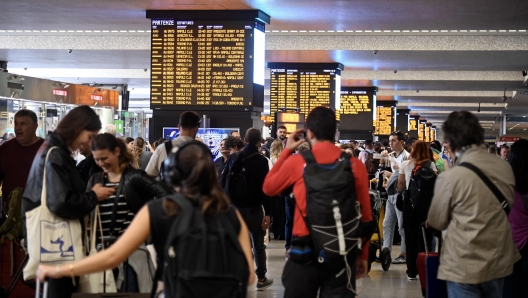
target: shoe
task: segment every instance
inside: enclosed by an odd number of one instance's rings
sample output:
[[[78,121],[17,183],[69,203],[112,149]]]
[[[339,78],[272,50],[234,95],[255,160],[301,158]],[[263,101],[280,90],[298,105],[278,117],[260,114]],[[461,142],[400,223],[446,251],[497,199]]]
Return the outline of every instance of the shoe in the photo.
[[[269,278],[265,278],[263,282],[259,281],[257,283],[257,291],[263,291],[265,290],[273,284],[273,279]]]
[[[406,263],[406,259],[405,256],[401,255],[400,256],[393,260],[392,263],[393,264],[404,264]]]
[[[409,281],[413,280],[417,280],[416,275],[415,277],[407,276],[407,278]]]

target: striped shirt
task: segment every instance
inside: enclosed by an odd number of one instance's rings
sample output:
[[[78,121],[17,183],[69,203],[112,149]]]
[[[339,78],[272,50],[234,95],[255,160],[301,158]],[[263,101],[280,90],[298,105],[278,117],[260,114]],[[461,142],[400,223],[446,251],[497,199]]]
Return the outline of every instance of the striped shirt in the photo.
[[[115,220],[114,231],[114,237],[119,238],[121,234],[123,234],[130,224],[133,219],[135,215],[131,210],[124,196],[124,191],[122,188],[119,198]],[[103,238],[106,239],[110,236],[110,228],[112,220],[112,216],[114,208],[114,204],[116,197],[116,193],[107,200],[99,202],[99,207],[101,216],[101,220],[103,233]],[[106,182],[104,186],[107,187],[118,189],[120,183]],[[97,241],[98,243],[101,241]]]

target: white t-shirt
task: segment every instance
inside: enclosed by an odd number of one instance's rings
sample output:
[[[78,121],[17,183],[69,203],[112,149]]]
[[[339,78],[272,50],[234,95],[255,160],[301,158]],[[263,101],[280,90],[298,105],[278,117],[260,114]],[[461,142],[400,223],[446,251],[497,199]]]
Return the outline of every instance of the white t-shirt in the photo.
[[[410,159],[403,162],[399,173],[401,174],[405,174],[406,186],[406,188],[408,188],[410,183],[410,180],[412,175],[412,171],[413,171],[415,167],[414,160]],[[432,162],[430,167],[434,172],[438,172],[434,162]]]
[[[167,153],[165,148],[165,144],[160,144],[156,149],[152,155],[148,164],[145,170],[148,175],[155,177],[159,176],[161,167],[164,161],[167,157]],[[193,138],[185,136],[180,136],[173,140],[172,141],[172,152],[176,152],[178,147],[179,147],[186,143],[194,140]]]

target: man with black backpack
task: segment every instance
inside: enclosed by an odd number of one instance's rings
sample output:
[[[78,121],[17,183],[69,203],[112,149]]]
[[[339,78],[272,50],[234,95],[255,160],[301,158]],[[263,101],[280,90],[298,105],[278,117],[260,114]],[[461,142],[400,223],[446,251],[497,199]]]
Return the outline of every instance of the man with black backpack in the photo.
[[[264,194],[262,189],[265,178],[269,171],[268,160],[260,152],[258,148],[262,137],[260,130],[251,127],[247,132],[244,140],[246,145],[242,151],[232,153],[229,157],[227,163],[221,178],[221,184],[230,198],[231,204],[237,208],[247,225],[251,236],[253,247],[253,253],[256,265],[256,272],[258,279],[257,286],[257,290],[264,290],[273,284],[273,279],[266,277],[267,269],[267,259],[265,250],[264,239],[265,234],[270,224],[270,198]]]
[[[148,175],[155,177],[159,177],[162,172],[162,166],[164,161],[170,153],[172,151],[176,151],[178,147],[182,146],[182,145],[195,139],[201,120],[200,116],[195,111],[185,111],[180,116],[178,127],[179,131],[179,136],[175,139],[158,145],[149,162],[145,170]]]
[[[293,229],[294,238],[290,255],[283,272],[282,281],[285,288],[284,297],[317,297],[318,293],[322,297],[356,297],[355,279],[360,278],[367,273],[368,265],[369,240],[373,230],[368,178],[365,166],[357,159],[341,151],[334,143],[337,124],[334,111],[325,107],[317,107],[310,112],[306,124],[306,131],[299,130],[291,134],[278,161],[266,178],[263,191],[270,196],[276,196],[292,186],[296,204]],[[306,140],[311,144],[312,150],[293,155],[296,148]]]

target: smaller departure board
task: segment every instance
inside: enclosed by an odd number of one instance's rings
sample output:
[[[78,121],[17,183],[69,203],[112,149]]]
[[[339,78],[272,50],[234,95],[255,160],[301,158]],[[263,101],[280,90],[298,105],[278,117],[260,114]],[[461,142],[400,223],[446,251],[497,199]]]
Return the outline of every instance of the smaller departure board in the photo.
[[[341,87],[340,106],[339,110],[336,111],[336,117],[339,122],[340,120],[340,130],[351,130],[372,131],[373,129],[372,121],[374,118],[374,106],[376,106],[376,95],[377,87]]]
[[[414,131],[418,131],[419,121],[419,116],[409,116],[409,121],[408,128],[409,132]]]
[[[275,112],[276,126],[277,128],[281,126],[285,126],[288,134],[296,131],[296,130],[304,128],[305,119],[305,115],[301,113],[283,112],[277,112],[276,114]]]
[[[394,128],[394,124],[395,110],[393,106],[377,106],[376,109],[376,118],[374,121],[374,126],[375,128],[374,135],[390,135]]]
[[[270,70],[270,114],[273,118],[275,113],[284,110],[296,110],[307,116],[313,108],[320,106],[325,106],[335,110],[337,101],[339,101],[340,87],[340,76],[343,65],[339,63],[289,63],[271,62],[266,65]]]
[[[419,128],[418,139],[424,141],[426,141],[426,129],[427,121],[425,120],[419,120]]]
[[[430,140],[431,142],[436,140],[436,126],[431,126],[431,135]]]
[[[431,126],[428,124],[426,124],[425,131],[425,141],[426,143],[430,143],[431,141]]]

